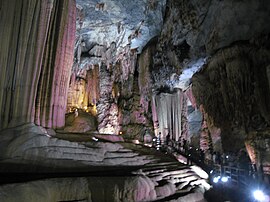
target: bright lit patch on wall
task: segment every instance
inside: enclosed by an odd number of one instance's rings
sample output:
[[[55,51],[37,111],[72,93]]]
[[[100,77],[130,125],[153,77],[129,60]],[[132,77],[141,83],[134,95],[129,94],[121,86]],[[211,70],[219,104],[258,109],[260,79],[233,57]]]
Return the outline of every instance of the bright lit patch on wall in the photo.
[[[139,140],[134,140],[135,145],[136,144],[139,144],[140,143]]]
[[[87,106],[84,106],[84,109],[87,110]]]
[[[209,176],[204,170],[197,166],[191,166],[191,169],[198,175],[202,178],[204,179],[208,179]]]
[[[182,74],[179,77],[178,81],[175,81],[174,86],[174,87],[178,87],[182,89],[186,89],[189,85],[191,81],[190,80],[195,73],[200,70],[202,66],[206,63],[206,58],[201,58],[196,61],[189,64],[187,68],[183,70]]]
[[[206,188],[204,189],[209,190],[211,187],[211,185],[204,180],[200,183]]]
[[[50,138],[51,136],[47,133],[45,133],[46,136]]]
[[[152,144],[149,144],[145,143],[144,146],[148,147],[152,147]]]

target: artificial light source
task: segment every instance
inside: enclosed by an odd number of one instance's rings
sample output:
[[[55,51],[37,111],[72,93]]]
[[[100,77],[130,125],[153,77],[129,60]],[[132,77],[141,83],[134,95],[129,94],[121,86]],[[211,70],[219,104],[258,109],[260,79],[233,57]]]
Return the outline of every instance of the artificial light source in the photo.
[[[220,176],[216,176],[218,177],[214,177],[213,180],[214,183],[218,183],[218,182],[220,178]]]
[[[225,183],[228,182],[228,177],[224,176],[221,178],[221,181]]]
[[[266,195],[260,190],[255,190],[253,193],[254,198],[258,201],[265,201],[266,199]]]

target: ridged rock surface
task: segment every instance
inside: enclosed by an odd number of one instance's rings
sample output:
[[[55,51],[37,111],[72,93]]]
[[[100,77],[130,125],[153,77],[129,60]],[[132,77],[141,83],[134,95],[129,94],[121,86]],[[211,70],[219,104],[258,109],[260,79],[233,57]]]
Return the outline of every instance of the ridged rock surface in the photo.
[[[80,167],[84,165],[99,166],[115,166],[120,165],[124,166],[137,165],[143,165],[152,161],[153,161],[153,157],[149,156],[141,156],[137,153],[125,148],[119,144],[115,143],[104,143],[93,140],[89,142],[83,143],[72,142],[55,138],[48,135],[48,131],[44,128],[40,126],[36,126],[32,124],[25,125],[10,129],[3,130],[0,135],[1,141],[1,145],[0,154],[2,163],[6,163],[11,162],[16,163],[16,161],[20,163],[27,162],[30,164],[63,168],[76,167]],[[89,140],[91,140],[93,136],[89,136]]]
[[[169,162],[171,163],[159,163],[151,164],[142,169],[135,171],[128,176],[120,176],[92,177],[64,178],[58,178],[42,180],[38,180],[24,183],[10,184],[0,186],[0,200],[5,202],[18,201],[26,201],[30,202],[39,201],[84,201],[86,202],[97,201],[101,202],[106,201],[124,201],[137,202],[163,200],[165,201],[194,202],[204,202],[204,192],[209,189],[209,184],[205,181],[207,180],[196,173],[197,168],[194,167],[190,168],[177,163]]]
[[[29,122],[34,122],[45,127],[64,127],[64,113],[66,109],[67,90],[72,63],[75,35],[75,28],[76,12],[75,1],[44,1],[30,0],[24,1],[6,0],[1,3],[1,10],[0,27],[6,27],[0,30],[0,35],[2,39],[0,43],[1,49],[0,64],[1,64],[0,99],[1,114],[0,119],[0,129],[14,126]]]

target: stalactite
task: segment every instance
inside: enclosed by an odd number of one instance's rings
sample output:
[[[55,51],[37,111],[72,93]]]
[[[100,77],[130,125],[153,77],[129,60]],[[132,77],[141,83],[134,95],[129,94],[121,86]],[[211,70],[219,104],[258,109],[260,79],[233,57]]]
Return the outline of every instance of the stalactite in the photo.
[[[187,98],[186,93],[185,91],[183,98],[182,108],[181,117],[181,139],[186,139],[187,141],[188,137],[188,119],[187,121],[188,113],[188,109]]]
[[[96,105],[96,104],[99,99],[100,94],[99,89],[99,67],[98,65],[94,65],[93,67],[94,68],[87,71],[87,90],[89,103]]]
[[[214,121],[216,126],[221,126],[225,123],[229,123],[233,126],[241,127],[247,130],[261,129],[267,125],[270,125],[269,106],[266,102],[270,102],[269,92],[270,92],[268,84],[267,72],[266,68],[269,63],[269,51],[262,49],[258,50],[250,45],[243,45],[239,44],[220,51],[213,57],[205,69],[193,76],[193,91],[198,103],[203,105],[208,114]],[[264,58],[260,56],[264,54]]]
[[[39,79],[39,84],[40,92],[38,93],[36,110],[38,114],[36,116],[36,122],[41,124],[43,126],[56,128],[65,126],[65,116],[68,85],[73,61],[73,51],[75,39],[75,29],[76,9],[74,1],[58,1],[55,2],[53,14],[50,23],[50,32],[47,38],[46,47],[44,54],[44,58],[41,72],[41,76]],[[62,9],[66,8],[66,10]]]
[[[152,109],[156,109],[157,111],[152,113],[157,113],[158,125],[158,134],[160,131],[161,135],[161,137],[164,141],[166,137],[169,133],[171,139],[178,141],[180,137],[181,138],[186,135],[187,130],[185,121],[183,118],[185,111],[186,99],[183,92],[179,89],[174,94],[164,93],[162,93],[155,95],[155,100],[156,106]]]

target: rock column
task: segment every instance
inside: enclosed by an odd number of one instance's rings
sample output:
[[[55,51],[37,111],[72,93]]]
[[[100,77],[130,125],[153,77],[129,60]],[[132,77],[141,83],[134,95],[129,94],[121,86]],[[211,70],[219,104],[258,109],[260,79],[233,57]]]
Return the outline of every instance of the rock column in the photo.
[[[28,0],[24,1],[8,0],[4,0],[1,4],[0,17],[0,27],[5,27],[0,32],[1,40],[0,45],[1,49],[0,60],[1,67],[0,98],[1,113],[0,120],[0,129],[14,126],[29,122],[34,122],[45,127],[62,127],[64,124],[64,114],[66,106],[66,93],[73,56],[75,32],[75,24],[76,12],[75,1],[48,1]]]

